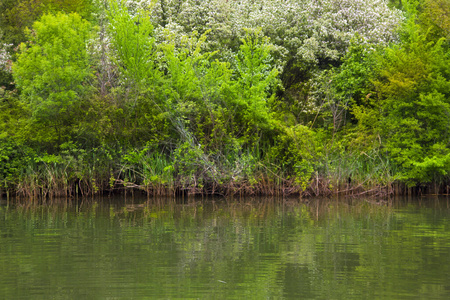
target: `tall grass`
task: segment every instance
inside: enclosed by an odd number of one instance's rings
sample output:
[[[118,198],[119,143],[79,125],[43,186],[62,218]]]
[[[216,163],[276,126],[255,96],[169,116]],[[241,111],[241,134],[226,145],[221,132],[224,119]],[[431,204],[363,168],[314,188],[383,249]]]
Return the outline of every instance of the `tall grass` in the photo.
[[[328,156],[321,174],[321,180],[327,183],[330,193],[350,195],[348,194],[360,195],[366,193],[385,195],[393,193],[392,186],[397,179],[395,166],[391,163],[389,159],[382,155],[377,148],[367,152],[362,151],[357,153],[335,152],[331,152]]]
[[[120,169],[116,177],[113,182],[116,187],[130,188],[144,190],[147,194],[160,195],[173,193],[175,188],[173,172],[173,164],[163,152],[153,151],[147,147],[143,147],[145,149],[132,151],[122,156]]]
[[[331,151],[321,156],[316,156],[319,160],[314,162],[315,168],[305,178],[306,185],[298,180],[291,166],[284,164],[276,157],[270,154],[270,145],[260,145],[243,150],[238,148],[218,153],[207,153],[197,146],[184,144],[176,147],[170,151],[147,147],[112,156],[97,150],[88,151],[68,152],[57,156],[49,155],[33,159],[30,164],[24,167],[15,182],[9,182],[4,191],[14,191],[17,196],[29,199],[86,196],[108,192],[113,193],[131,191],[137,191],[152,196],[191,194],[202,194],[232,196],[256,195],[279,196],[298,195],[303,197],[314,196],[352,196],[371,195],[380,197],[417,192],[401,183],[396,176],[397,172],[396,167],[378,150],[357,153],[353,152]],[[445,191],[445,185],[429,188],[429,192]]]
[[[39,198],[69,197],[78,196],[86,196],[96,194],[109,189],[109,184],[108,176],[112,171],[111,162],[104,157],[98,157],[95,151],[89,153],[83,151],[83,155],[74,156],[67,153],[59,155],[47,155],[35,158],[26,166],[22,170],[18,178],[12,184],[15,188],[16,195],[20,197],[24,197],[32,199]]]

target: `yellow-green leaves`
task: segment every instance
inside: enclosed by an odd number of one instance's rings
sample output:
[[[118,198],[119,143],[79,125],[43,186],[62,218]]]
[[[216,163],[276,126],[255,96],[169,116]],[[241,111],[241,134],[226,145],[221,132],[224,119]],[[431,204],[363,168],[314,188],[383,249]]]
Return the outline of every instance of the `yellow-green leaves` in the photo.
[[[153,33],[153,27],[149,15],[141,11],[137,11],[133,16],[124,3],[120,1],[109,1],[109,8],[107,11],[109,23],[109,30],[112,44],[116,54],[114,58],[118,67],[119,67],[124,78],[124,81],[134,87],[139,91],[143,91],[151,86],[159,76],[155,64],[155,47]]]
[[[430,39],[429,31],[417,24],[413,15],[410,20],[406,23],[403,32],[403,42],[401,46],[394,46],[388,49],[380,61],[379,77],[373,82],[379,98],[381,112],[380,127],[386,149],[394,160],[400,167],[402,179],[412,184],[419,182],[439,181],[450,174],[450,167],[447,162],[450,154],[450,149],[447,142],[450,136],[450,83],[447,68],[450,62],[443,40]]]
[[[81,99],[91,91],[90,82],[92,75],[87,47],[87,43],[91,36],[91,26],[89,22],[83,19],[77,13],[69,14],[58,13],[45,15],[38,21],[34,23],[32,28],[28,32],[29,42],[21,44],[17,60],[13,65],[13,74],[16,84],[21,90],[22,100],[30,106],[34,119],[45,124],[58,127],[58,135],[62,134],[60,130],[62,125],[70,125],[78,111]]]
[[[236,96],[244,112],[248,122],[262,128],[270,128],[272,119],[269,110],[269,103],[279,80],[277,77],[278,71],[271,66],[271,45],[260,29],[255,31],[247,31],[246,37],[242,41],[239,52],[236,57],[237,81],[239,88],[239,92]]]

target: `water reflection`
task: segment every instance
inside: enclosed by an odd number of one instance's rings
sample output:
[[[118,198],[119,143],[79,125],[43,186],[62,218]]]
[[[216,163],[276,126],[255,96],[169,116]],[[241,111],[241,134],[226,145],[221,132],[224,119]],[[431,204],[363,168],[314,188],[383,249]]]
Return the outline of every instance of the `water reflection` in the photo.
[[[21,203],[0,206],[0,289],[5,299],[26,298],[112,298],[116,299],[149,298],[205,298],[300,299],[422,298],[448,299],[450,295],[450,236],[449,203],[447,199],[415,199],[378,203],[363,199],[345,200],[314,199],[306,204],[298,200],[258,199],[130,199],[99,198],[94,200],[70,201],[42,204]]]

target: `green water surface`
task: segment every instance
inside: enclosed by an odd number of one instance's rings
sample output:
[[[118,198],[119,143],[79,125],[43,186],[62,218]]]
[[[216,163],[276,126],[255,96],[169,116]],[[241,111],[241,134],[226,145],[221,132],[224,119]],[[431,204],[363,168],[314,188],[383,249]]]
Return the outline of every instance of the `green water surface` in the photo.
[[[450,201],[446,198],[425,198],[379,203],[362,199],[346,200],[311,200],[307,203],[295,199],[285,200],[263,199],[202,199],[176,200],[167,198],[152,200],[105,198],[85,201],[65,200],[44,204],[10,203],[0,205],[0,299],[450,299]]]

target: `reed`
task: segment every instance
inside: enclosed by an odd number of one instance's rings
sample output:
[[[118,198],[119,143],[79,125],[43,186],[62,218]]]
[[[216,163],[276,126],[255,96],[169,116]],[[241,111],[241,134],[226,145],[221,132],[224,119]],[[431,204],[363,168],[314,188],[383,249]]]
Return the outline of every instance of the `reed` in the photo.
[[[331,153],[329,157],[320,177],[323,179],[316,179],[315,184],[319,185],[318,181],[322,181],[322,187],[334,194],[355,195],[360,195],[363,193],[386,195],[394,193],[393,189],[393,185],[397,178],[395,168],[386,157],[380,154],[378,150],[372,150],[371,152],[349,153]]]
[[[108,189],[108,175],[111,171],[111,167],[109,162],[97,160],[94,156],[89,159],[85,157],[52,156],[45,159],[37,159],[22,169],[20,175],[16,181],[12,183],[16,197],[33,199],[40,198],[44,199],[51,198],[82,196],[86,196],[100,193]]]
[[[356,153],[329,153],[322,161],[316,162],[318,168],[312,171],[306,185],[298,181],[290,168],[268,155],[268,149],[260,146],[251,150],[212,154],[206,154],[200,150],[189,156],[180,156],[173,152],[157,151],[148,147],[123,154],[121,158],[102,155],[98,152],[84,152],[78,155],[69,155],[36,160],[24,167],[16,181],[2,184],[3,195],[10,194],[26,199],[38,199],[71,198],[106,193],[141,193],[150,196],[218,195],[223,196],[264,196],[283,197],[294,196],[303,198],[314,197],[358,197],[362,196],[382,198],[399,195],[414,194],[448,194],[450,189],[446,181],[425,185],[410,187],[396,177],[397,171],[394,165],[377,151]],[[119,165],[113,162],[120,161]]]
[[[153,151],[147,147],[140,151],[136,150],[122,156],[122,161],[119,172],[117,174],[116,178],[113,178],[112,185],[115,189],[138,189],[144,191],[148,194],[159,195],[173,194],[175,190],[175,180],[173,174],[173,165],[163,152]]]

